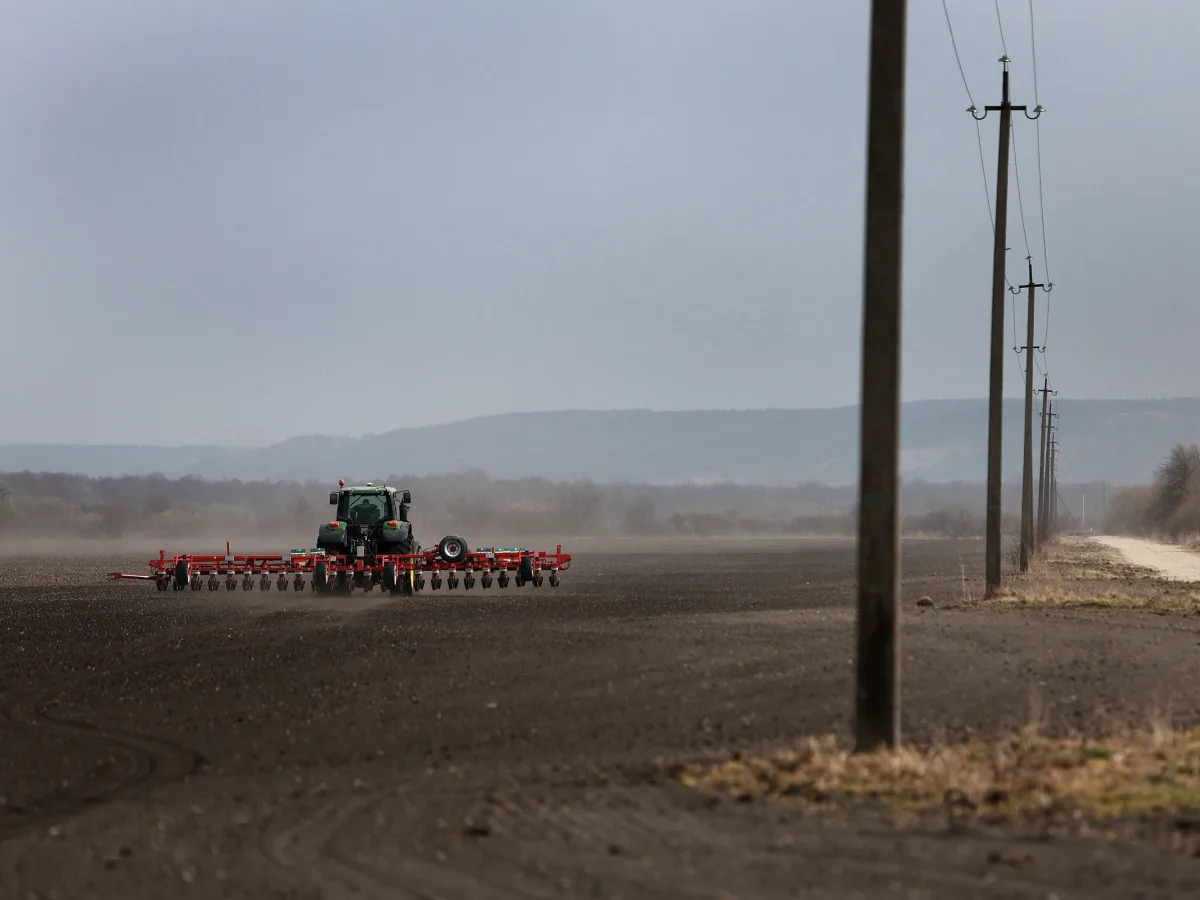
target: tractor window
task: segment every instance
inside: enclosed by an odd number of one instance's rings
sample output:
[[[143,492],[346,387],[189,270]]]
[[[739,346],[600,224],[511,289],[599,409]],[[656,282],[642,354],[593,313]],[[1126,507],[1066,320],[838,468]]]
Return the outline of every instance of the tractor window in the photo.
[[[386,496],[378,495],[350,496],[346,518],[351,524],[368,525],[376,524],[388,518],[388,508]]]

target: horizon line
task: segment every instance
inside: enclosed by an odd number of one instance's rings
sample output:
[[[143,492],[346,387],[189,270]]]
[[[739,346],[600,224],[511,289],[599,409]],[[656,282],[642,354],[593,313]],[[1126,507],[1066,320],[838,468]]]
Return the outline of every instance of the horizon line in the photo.
[[[704,407],[682,408],[628,407],[574,407],[551,409],[517,410],[451,419],[420,425],[404,426],[379,432],[366,432],[355,435],[314,432],[294,435],[262,444],[210,444],[188,443],[160,444],[145,443],[73,442],[34,440],[0,442],[0,447],[15,448],[53,447],[58,448],[149,448],[165,450],[189,448],[234,451],[259,450],[298,440],[317,438],[353,441],[368,439],[403,431],[418,431],[507,417],[581,414],[615,414],[644,413],[661,415],[717,413],[774,413],[843,412],[860,408],[860,403],[828,406],[780,407]],[[1188,401],[1200,402],[1200,396],[1179,395],[1154,397],[1099,397],[1063,398],[1070,403],[1158,403]],[[987,403],[987,397],[949,397],[901,400],[901,406],[932,404]],[[1004,396],[1002,402],[1023,402],[1024,396]]]

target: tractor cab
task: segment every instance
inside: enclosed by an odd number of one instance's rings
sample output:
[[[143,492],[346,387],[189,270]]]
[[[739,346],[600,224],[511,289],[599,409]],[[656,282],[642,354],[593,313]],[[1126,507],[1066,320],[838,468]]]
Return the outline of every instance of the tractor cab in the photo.
[[[336,520],[352,525],[375,526],[388,522],[408,522],[408,506],[411,501],[410,491],[398,491],[394,488],[368,483],[362,486],[345,487],[342,483],[339,490],[331,492],[329,496],[330,504],[337,507]]]
[[[399,491],[391,487],[368,484],[347,487],[343,479],[339,479],[339,489],[328,494],[330,504],[337,507],[336,518],[320,525],[316,547],[326,553],[344,557],[359,556],[372,560],[381,555],[406,555],[420,552],[420,546],[414,536],[407,510],[412,497],[408,490]]]

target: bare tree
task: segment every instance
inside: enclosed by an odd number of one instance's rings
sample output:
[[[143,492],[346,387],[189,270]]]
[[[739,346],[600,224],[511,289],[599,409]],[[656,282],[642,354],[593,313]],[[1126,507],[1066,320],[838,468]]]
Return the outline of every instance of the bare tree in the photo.
[[[1176,444],[1157,470],[1157,490],[1156,501],[1153,513],[1155,524],[1166,527],[1182,504],[1193,476],[1200,470],[1200,447],[1193,445]]]

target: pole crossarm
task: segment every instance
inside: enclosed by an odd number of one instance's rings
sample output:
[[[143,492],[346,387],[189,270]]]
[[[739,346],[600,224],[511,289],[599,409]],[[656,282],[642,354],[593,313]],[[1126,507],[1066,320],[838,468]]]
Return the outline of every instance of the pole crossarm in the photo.
[[[975,120],[980,121],[986,119],[988,111],[1021,110],[1029,120],[1036,120],[1046,111],[1045,107],[1039,104],[1034,107],[1034,115],[1029,115],[1027,105],[1013,105],[1006,100],[999,105],[985,105],[983,115],[977,115],[979,109],[974,103],[965,110],[970,113]],[[1011,60],[1006,54],[997,60],[1003,64],[1005,74],[1008,74],[1008,67]]]

